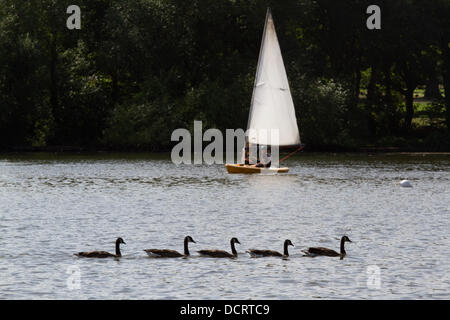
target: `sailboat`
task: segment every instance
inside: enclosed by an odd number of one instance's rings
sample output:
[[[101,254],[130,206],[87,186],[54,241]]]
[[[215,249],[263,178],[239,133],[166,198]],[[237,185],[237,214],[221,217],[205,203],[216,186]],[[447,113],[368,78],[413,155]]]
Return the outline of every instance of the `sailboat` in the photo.
[[[246,135],[246,141],[249,145],[271,147],[277,151],[281,147],[299,147],[295,152],[301,150],[300,136],[296,118],[294,106],[279,44],[270,7],[267,11],[254,85]],[[267,168],[258,167],[253,164],[226,164],[227,173],[261,173],[266,172],[279,173],[288,172],[290,168],[284,167],[279,167],[279,163],[285,159],[281,159],[277,164],[272,161],[271,167]],[[276,155],[278,158],[278,151]]]

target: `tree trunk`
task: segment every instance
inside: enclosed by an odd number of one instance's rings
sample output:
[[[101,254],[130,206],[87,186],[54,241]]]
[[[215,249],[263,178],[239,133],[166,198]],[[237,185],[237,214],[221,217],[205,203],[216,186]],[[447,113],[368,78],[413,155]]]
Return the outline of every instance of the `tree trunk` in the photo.
[[[450,132],[450,49],[448,46],[448,38],[444,37],[441,44],[442,49],[443,61],[443,78],[445,98],[446,112],[446,122],[447,128]]]
[[[391,110],[393,106],[392,105],[393,101],[392,94],[392,86],[391,69],[390,71],[391,67],[392,66],[388,65],[385,68],[385,84],[386,88],[385,97],[385,101],[386,101],[388,105],[390,110]]]
[[[376,86],[378,78],[378,72],[375,66],[372,66],[371,69],[371,75],[367,91],[367,100],[369,105],[372,106],[372,105],[375,101],[376,91]]]
[[[398,127],[399,129],[397,111],[393,102],[392,89],[391,63],[386,63],[384,67],[384,73],[385,95],[386,111],[388,118],[388,128],[391,133],[398,133]]]
[[[410,131],[414,114],[414,107],[413,103],[414,99],[413,93],[414,94],[415,87],[412,86],[408,86],[407,90],[405,92],[406,108],[405,123],[405,127],[407,131]]]
[[[61,119],[62,115],[60,113],[58,100],[57,83],[57,77],[56,73],[57,65],[57,41],[56,36],[57,38],[56,32],[51,35],[50,44],[50,63],[49,67],[50,77],[50,102],[53,114],[57,123],[63,120]]]
[[[425,92],[424,97],[430,99],[437,99],[442,98],[442,97],[439,90],[439,82],[436,74],[434,74],[429,78],[431,79],[427,82]]]
[[[111,76],[112,80],[112,100],[114,105],[117,104],[119,96],[118,79],[117,71],[115,69]]]
[[[352,106],[355,110],[358,106],[359,98],[360,91],[361,75],[360,69],[356,70],[356,73],[354,81],[354,85],[353,102]]]
[[[372,110],[376,94],[375,92],[376,90],[377,76],[378,78],[376,67],[372,65],[371,70],[371,74],[367,90],[366,103],[367,118],[368,126],[369,131],[372,138],[376,138],[375,137],[377,133],[377,124],[373,116],[372,115]]]

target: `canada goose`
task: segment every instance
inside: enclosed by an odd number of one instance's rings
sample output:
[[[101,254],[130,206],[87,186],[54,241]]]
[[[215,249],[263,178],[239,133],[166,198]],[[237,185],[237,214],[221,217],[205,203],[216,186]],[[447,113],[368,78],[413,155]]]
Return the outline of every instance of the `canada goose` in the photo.
[[[116,253],[114,254],[104,251],[81,252],[75,254],[75,255],[80,257],[95,258],[119,257],[121,257],[120,244],[126,244],[123,240],[123,239],[119,237],[116,241],[115,246],[115,251]]]
[[[201,250],[197,252],[201,254],[200,255],[218,258],[230,258],[237,257],[237,252],[235,248],[235,243],[241,244],[237,238],[232,238],[230,241],[231,248],[232,252],[232,254],[229,253],[223,250]]]
[[[251,249],[247,252],[253,257],[266,257],[270,256],[283,257],[289,257],[288,248],[289,245],[294,246],[290,240],[286,239],[284,242],[284,250],[283,254],[277,251],[269,250],[265,250]]]
[[[329,256],[331,257],[340,256],[341,261],[342,260],[346,254],[344,247],[345,242],[352,242],[348,237],[344,235],[341,239],[340,246],[340,253],[330,249],[321,247],[312,247],[305,251],[302,251],[308,256],[314,257],[319,255],[324,256]]]
[[[190,254],[188,248],[188,243],[190,242],[197,243],[190,236],[186,236],[184,239],[184,255],[178,252],[178,251],[167,249],[148,249],[144,250],[149,256],[154,257],[164,257],[169,258],[176,257],[189,256]]]

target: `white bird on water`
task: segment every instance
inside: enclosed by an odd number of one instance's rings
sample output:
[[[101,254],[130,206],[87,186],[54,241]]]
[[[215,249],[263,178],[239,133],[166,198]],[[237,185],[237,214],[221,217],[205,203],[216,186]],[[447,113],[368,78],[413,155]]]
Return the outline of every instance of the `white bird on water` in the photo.
[[[409,180],[401,180],[403,181],[399,181],[401,182],[399,183],[401,187],[412,187],[412,185]]]

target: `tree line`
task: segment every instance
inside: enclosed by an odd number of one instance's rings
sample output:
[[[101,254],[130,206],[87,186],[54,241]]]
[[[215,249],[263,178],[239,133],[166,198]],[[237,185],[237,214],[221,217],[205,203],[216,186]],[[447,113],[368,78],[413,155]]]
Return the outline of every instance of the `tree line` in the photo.
[[[397,147],[406,150],[450,151],[450,61],[449,30],[450,2],[446,0],[380,0],[376,3],[381,9],[381,30],[369,30],[366,25],[368,1],[298,0],[275,1],[263,0],[78,0],[76,4],[81,8],[81,30],[69,30],[66,26],[66,8],[74,1],[62,0],[37,0],[31,1],[1,0],[0,5],[0,149],[5,150],[67,146],[88,149],[164,151],[171,148],[170,135],[175,128],[193,128],[193,120],[202,120],[206,128],[246,128],[247,119],[266,9],[271,7],[296,109],[302,141],[312,150],[357,150],[361,148]]]

